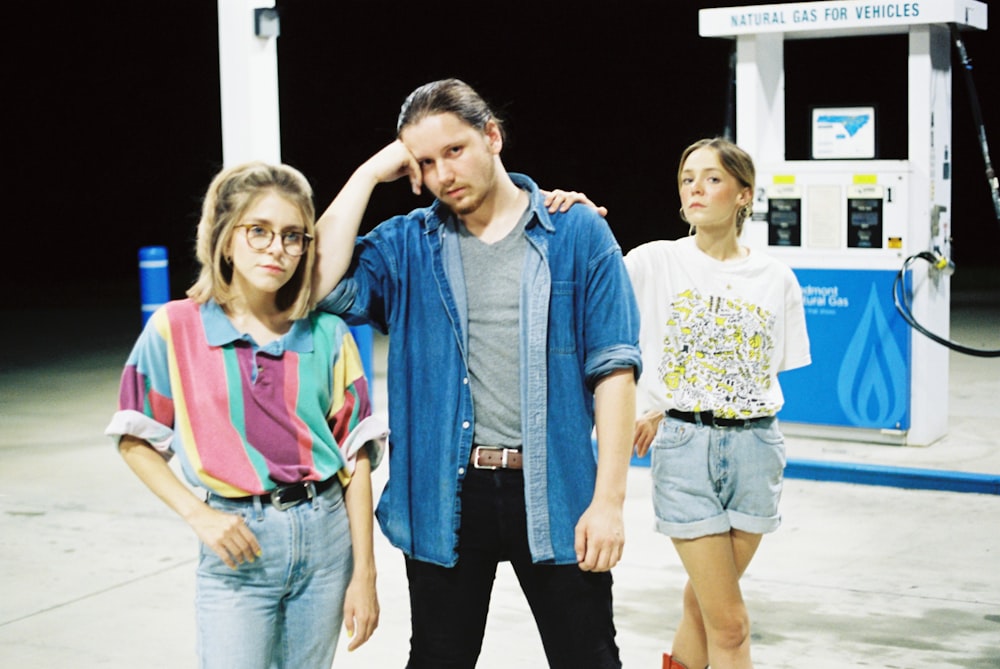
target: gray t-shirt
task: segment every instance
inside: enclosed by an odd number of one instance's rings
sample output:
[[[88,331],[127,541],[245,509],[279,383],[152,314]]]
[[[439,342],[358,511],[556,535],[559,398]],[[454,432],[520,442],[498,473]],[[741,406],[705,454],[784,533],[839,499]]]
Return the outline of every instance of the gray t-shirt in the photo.
[[[469,328],[469,365],[471,389],[475,410],[474,444],[521,447],[520,371],[519,358],[519,306],[522,270],[527,246],[524,230],[531,213],[530,206],[509,234],[499,241],[489,244],[483,242],[459,225],[460,246],[468,300]]]

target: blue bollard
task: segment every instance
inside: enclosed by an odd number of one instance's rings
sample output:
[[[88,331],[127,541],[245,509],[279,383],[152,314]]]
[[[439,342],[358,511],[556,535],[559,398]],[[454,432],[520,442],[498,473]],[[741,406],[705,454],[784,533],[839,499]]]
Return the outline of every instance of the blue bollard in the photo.
[[[167,253],[166,246],[149,246],[138,249],[142,321],[143,327],[155,310],[170,299],[169,275]]]

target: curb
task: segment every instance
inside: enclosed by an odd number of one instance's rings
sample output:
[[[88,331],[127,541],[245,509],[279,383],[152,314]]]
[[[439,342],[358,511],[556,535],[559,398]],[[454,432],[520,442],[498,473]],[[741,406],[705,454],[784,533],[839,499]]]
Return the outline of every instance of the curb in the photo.
[[[1000,495],[1000,475],[943,470],[850,463],[844,462],[789,459],[784,474],[786,478],[841,482],[902,488]],[[640,458],[633,455],[631,462],[632,466],[650,467],[650,455]]]

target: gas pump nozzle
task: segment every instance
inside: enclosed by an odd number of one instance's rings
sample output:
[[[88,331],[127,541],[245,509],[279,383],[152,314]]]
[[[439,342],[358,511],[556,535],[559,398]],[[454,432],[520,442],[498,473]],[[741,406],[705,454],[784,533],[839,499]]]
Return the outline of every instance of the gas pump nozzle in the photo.
[[[924,252],[918,255],[930,263],[932,267],[946,276],[950,276],[954,274],[956,267],[953,261],[942,253],[937,247],[932,251],[928,252]]]

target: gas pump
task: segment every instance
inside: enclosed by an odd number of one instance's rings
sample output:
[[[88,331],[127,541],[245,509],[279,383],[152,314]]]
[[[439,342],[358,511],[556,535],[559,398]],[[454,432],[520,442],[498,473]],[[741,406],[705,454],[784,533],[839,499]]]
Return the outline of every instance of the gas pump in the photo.
[[[948,349],[916,332],[894,306],[895,280],[907,258],[925,252],[946,260],[949,255],[951,194],[950,169],[951,125],[951,89],[950,28],[986,30],[987,6],[975,0],[928,2],[875,2],[852,0],[702,9],[699,13],[699,35],[735,40],[736,141],[755,158],[757,174],[753,219],[745,224],[743,242],[783,260],[793,269],[802,287],[813,360],[812,366],[781,375],[787,403],[780,414],[785,434],[906,445],[929,445],[946,434],[948,411]],[[811,149],[809,160],[785,160],[785,41],[906,34],[907,38],[907,119],[878,117],[878,106],[813,108],[810,121]],[[933,331],[947,336],[950,316],[949,274],[936,265],[906,266],[911,313]],[[880,123],[908,123],[906,159],[880,159],[874,140]]]

